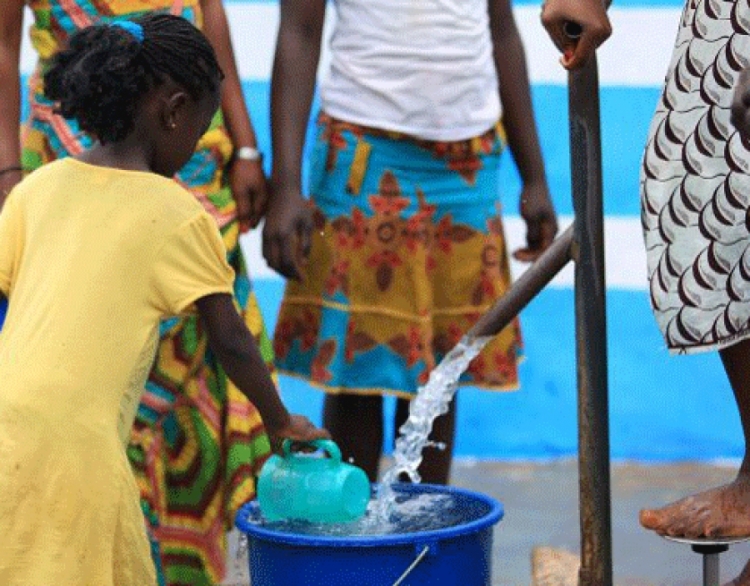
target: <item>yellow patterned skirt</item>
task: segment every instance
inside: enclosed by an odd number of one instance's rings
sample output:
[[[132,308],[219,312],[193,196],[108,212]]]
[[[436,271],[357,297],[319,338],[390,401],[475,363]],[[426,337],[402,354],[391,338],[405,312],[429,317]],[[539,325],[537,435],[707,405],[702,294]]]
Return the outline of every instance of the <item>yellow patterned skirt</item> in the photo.
[[[278,370],[304,378],[325,391],[412,397],[434,366],[491,305],[508,290],[511,280],[498,201],[498,162],[503,145],[502,128],[495,128],[474,139],[452,143],[423,141],[341,122],[322,115],[311,163],[310,191],[315,223],[312,250],[304,281],[287,283],[274,338]],[[460,383],[509,391],[518,387],[517,365],[523,352],[518,320],[513,321],[470,365]]]

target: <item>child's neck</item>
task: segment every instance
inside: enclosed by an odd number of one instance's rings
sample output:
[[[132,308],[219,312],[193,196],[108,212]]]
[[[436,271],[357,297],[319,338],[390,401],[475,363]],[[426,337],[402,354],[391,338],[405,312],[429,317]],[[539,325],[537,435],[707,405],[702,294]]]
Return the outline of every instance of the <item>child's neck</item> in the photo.
[[[88,164],[125,170],[142,171],[151,171],[148,161],[148,157],[141,146],[136,146],[128,143],[128,139],[114,143],[101,144],[98,140],[86,151],[80,154],[77,158],[82,161]]]

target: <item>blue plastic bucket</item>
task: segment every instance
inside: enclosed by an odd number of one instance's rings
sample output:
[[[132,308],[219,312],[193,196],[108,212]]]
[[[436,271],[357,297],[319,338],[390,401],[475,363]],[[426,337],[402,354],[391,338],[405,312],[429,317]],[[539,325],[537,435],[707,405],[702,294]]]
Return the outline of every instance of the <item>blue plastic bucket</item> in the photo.
[[[465,520],[457,525],[437,530],[375,536],[336,537],[294,534],[278,531],[249,522],[247,516],[257,514],[257,501],[244,505],[237,514],[236,525],[248,538],[249,569],[252,586],[392,586],[397,583],[402,586],[491,586],[491,556],[493,526],[504,516],[501,503],[483,494],[453,487],[404,484],[395,489],[400,493],[432,493],[451,494]]]

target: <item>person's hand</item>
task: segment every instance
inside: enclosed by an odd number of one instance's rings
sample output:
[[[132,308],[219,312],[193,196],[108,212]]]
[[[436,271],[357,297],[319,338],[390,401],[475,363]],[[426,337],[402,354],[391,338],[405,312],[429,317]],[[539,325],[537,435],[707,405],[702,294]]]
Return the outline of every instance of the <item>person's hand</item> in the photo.
[[[602,0],[545,0],[542,8],[541,21],[556,46],[563,54],[560,62],[566,69],[571,70],[582,67],[594,53],[599,46],[612,34],[612,28]]]
[[[312,214],[308,205],[300,193],[292,190],[274,191],[272,200],[269,205],[263,230],[263,256],[270,267],[288,279],[303,280],[303,268],[307,261],[311,249]]]
[[[522,262],[533,262],[551,245],[558,230],[556,215],[551,201],[546,183],[541,182],[525,185],[522,191],[520,208],[521,214],[527,225],[527,247],[515,250],[512,257]]]
[[[268,201],[266,180],[263,170],[261,161],[250,161],[242,159],[234,159],[229,172],[230,186],[236,204],[240,233],[245,233],[258,225],[266,210]]]
[[[288,439],[299,442],[309,442],[318,439],[330,439],[330,435],[328,431],[324,429],[316,427],[308,418],[298,415],[291,415],[288,424],[282,428],[275,430],[267,430],[272,439],[276,443],[280,444],[284,439]]]
[[[2,210],[3,205],[7,196],[16,184],[20,182],[23,177],[23,172],[20,170],[13,170],[0,174],[0,210]]]
[[[745,140],[750,140],[750,68],[745,68],[741,72],[735,85],[733,99],[731,107],[731,122],[739,132]]]

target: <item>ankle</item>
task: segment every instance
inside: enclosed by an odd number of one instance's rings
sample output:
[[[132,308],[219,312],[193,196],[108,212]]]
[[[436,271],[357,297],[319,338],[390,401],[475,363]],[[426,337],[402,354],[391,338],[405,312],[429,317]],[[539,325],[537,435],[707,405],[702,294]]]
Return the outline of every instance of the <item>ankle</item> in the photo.
[[[742,463],[737,473],[736,477],[735,482],[750,485],[750,462],[746,458]]]

